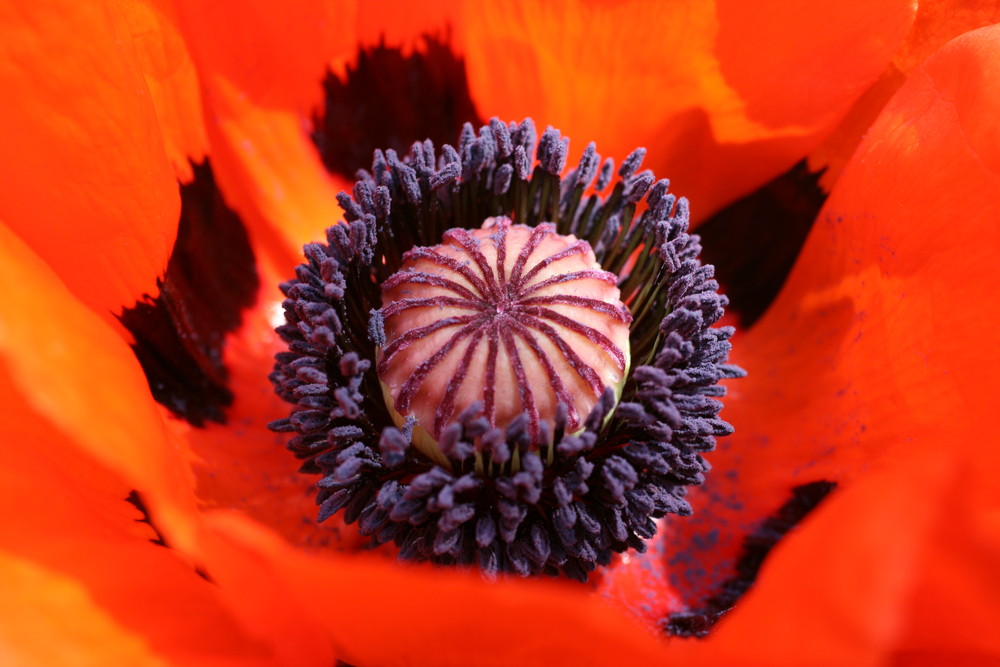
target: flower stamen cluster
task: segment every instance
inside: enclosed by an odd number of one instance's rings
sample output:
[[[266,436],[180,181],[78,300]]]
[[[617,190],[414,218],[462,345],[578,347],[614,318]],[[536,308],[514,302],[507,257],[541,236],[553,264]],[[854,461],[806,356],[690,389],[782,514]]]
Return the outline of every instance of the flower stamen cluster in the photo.
[[[590,143],[577,166],[563,177],[568,141],[551,128],[537,141],[532,121],[507,125],[495,119],[477,133],[466,124],[456,148],[417,142],[402,160],[394,151],[376,152],[371,172],[361,171],[352,196],[340,196],[346,222],[327,229],[327,243],[308,244],[294,280],[282,285],[287,323],[277,329],[289,348],[278,355],[271,378],[279,395],[295,406],[291,415],[270,425],[276,431],[294,433],[288,447],[304,461],[303,470],[319,473],[320,520],[340,511],[376,543],[395,542],[403,558],[450,564],[476,564],[486,572],[551,573],[581,579],[617,552],[642,548],[664,514],[690,514],[686,487],[701,483],[708,466],[701,456],[732,428],[718,417],[724,390],[718,381],[743,374],[726,362],[732,328],[713,328],[726,306],[710,267],[700,264],[698,238],[688,234],[688,205],[668,192],[669,183],[639,169],[645,151],[637,150],[624,161],[612,188],[613,162],[601,160]],[[382,298],[406,280],[394,277],[409,259],[428,259],[428,249],[441,243],[447,230],[476,230],[488,219],[505,217],[522,226],[588,242],[602,271],[616,276],[616,288],[633,321],[628,334],[632,370],[624,372],[618,405],[614,383],[607,381],[589,411],[571,416],[571,403],[558,399],[549,419],[522,401],[517,415],[502,418],[494,396],[492,421],[485,413],[486,398],[435,410],[431,417],[393,419],[413,407],[417,383],[402,383],[387,400],[376,368],[392,356],[394,306]],[[415,444],[418,420],[434,432],[434,456]],[[459,247],[476,232],[449,231]],[[500,288],[481,276],[487,294]],[[502,294],[492,308],[509,308]],[[607,352],[618,345],[598,343]]]

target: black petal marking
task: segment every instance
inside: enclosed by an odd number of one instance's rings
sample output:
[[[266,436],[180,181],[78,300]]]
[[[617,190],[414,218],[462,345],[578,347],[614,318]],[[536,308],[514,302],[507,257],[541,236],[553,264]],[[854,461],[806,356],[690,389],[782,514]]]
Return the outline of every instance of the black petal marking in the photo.
[[[154,537],[150,538],[150,542],[155,545],[167,548],[173,548],[153,520],[142,496],[137,490],[132,489],[125,500],[134,507],[141,513],[142,517],[136,521],[147,524],[154,533]],[[193,567],[194,573],[209,583],[214,583],[213,579],[205,570],[198,566]]]
[[[176,415],[196,426],[203,426],[206,420],[225,423],[224,409],[233,401],[223,357],[226,334],[237,329],[242,321],[242,311],[255,303],[259,285],[254,256],[247,233],[238,215],[226,205],[215,183],[211,167],[207,162],[193,166],[194,181],[181,187],[182,208],[177,238],[164,277],[158,281],[160,294],[123,311],[119,319],[135,338],[132,348],[144,370],[154,398]]]
[[[640,169],[640,153],[626,161],[627,182],[619,179],[604,197],[587,189],[601,158],[589,148],[579,166],[561,177],[568,142],[552,129],[538,141],[532,121],[506,125],[495,120],[477,132],[466,123],[456,148],[418,141],[403,159],[393,150],[376,150],[371,171],[361,171],[351,199],[344,197],[345,223],[327,229],[327,242],[307,245],[294,279],[282,285],[287,323],[277,329],[289,348],[278,355],[271,378],[277,393],[295,406],[290,416],[270,424],[274,431],[295,434],[288,445],[308,469],[324,475],[318,485],[321,520],[339,511],[376,543],[395,542],[402,558],[449,564],[475,564],[488,573],[558,574],[582,580],[616,552],[640,548],[656,532],[655,520],[668,513],[691,514],[685,487],[701,483],[708,466],[701,456],[733,429],[719,417],[720,380],[742,376],[741,370],[726,363],[732,328],[714,329],[727,300],[718,294],[712,267],[699,263],[699,238],[688,234],[688,204]],[[589,242],[601,267],[614,277],[633,318],[630,336],[632,367],[616,409],[614,392],[607,388],[577,434],[567,429],[568,410],[562,407],[551,421],[537,424],[545,438],[531,438],[532,416],[524,412],[507,424],[490,425],[490,392],[442,428],[438,445],[445,460],[433,461],[411,445],[413,425],[393,426],[374,368],[377,347],[386,341],[380,289],[401,267],[407,249],[437,245],[448,228],[478,228],[485,219],[502,216],[529,227],[551,221],[557,233]],[[544,334],[546,304],[536,304],[531,326]],[[487,336],[487,358],[497,355],[507,336]],[[531,270],[526,261],[505,278],[508,285],[523,280]],[[598,176],[602,188],[612,185],[613,164],[607,161]],[[474,290],[449,289],[449,297],[475,300]],[[315,394],[310,386],[325,375],[327,391]],[[467,327],[480,311],[463,309]],[[503,282],[481,279],[487,293]]]
[[[729,309],[737,315],[741,324],[749,328],[765,312],[782,287],[826,199],[826,195],[817,184],[821,173],[810,173],[804,160],[786,173],[750,195],[732,204],[712,217],[698,228],[704,245],[703,259],[719,268],[717,276],[731,302]]]
[[[818,481],[792,488],[792,496],[775,514],[768,518],[752,533],[745,538],[740,558],[736,566],[737,575],[724,582],[716,594],[706,599],[700,607],[688,611],[671,614],[662,624],[667,633],[682,637],[705,637],[721,617],[733,608],[754,583],[766,557],[778,542],[812,512],[836,488],[836,482]]]
[[[169,546],[165,538],[158,528],[152,521],[148,510],[138,491],[133,488],[125,500],[132,505],[142,514],[142,518],[137,521],[147,524],[153,531],[155,536],[148,541],[158,546],[168,547]]]
[[[327,168],[352,179],[358,167],[369,162],[375,149],[388,147],[403,152],[413,137],[426,136],[436,143],[450,141],[466,119],[478,118],[468,87],[464,60],[452,51],[448,37],[424,35],[422,47],[405,56],[399,48],[380,45],[359,51],[357,64],[348,66],[345,80],[329,73],[324,83],[326,101],[322,114],[314,119],[313,139]]]

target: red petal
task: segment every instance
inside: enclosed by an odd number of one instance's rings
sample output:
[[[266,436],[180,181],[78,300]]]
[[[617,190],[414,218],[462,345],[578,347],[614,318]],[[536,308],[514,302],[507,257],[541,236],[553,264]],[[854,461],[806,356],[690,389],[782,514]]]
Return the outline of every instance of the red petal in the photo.
[[[796,537],[789,539],[785,558],[770,565],[759,584],[758,602],[741,605],[713,639],[733,655],[749,636],[770,637],[782,622],[801,638],[783,660],[809,663],[803,647],[814,639],[818,657],[835,663],[847,657],[829,648],[834,636],[841,636],[844,651],[860,656],[902,645],[944,648],[925,636],[931,624],[950,629],[944,640],[975,651],[994,650],[966,628],[967,620],[932,613],[946,601],[996,624],[996,575],[983,566],[995,557],[996,542],[987,532],[996,522],[996,498],[983,500],[990,483],[962,493],[963,480],[933,467],[968,456],[990,479],[998,473],[1000,457],[989,436],[997,399],[981,385],[984,370],[1000,367],[1000,314],[988,305],[1000,290],[1000,131],[994,120],[1000,105],[1000,28],[979,29],[952,42],[912,74],[871,129],[834,190],[781,296],[761,321],[735,342],[736,360],[750,371],[749,378],[735,383],[726,416],[738,429],[710,459],[714,469],[705,488],[692,494],[695,519],[674,521],[663,539],[662,576],[684,577],[686,569],[676,556],[693,554],[704,571],[731,569],[744,535],[781,504],[793,486],[820,479],[836,480],[848,490],[830,500],[830,509],[801,547]],[[724,536],[722,547],[700,552],[687,546],[714,529]],[[763,664],[777,658],[781,640],[760,645]],[[871,466],[887,468],[883,481],[862,480]],[[924,567],[894,584],[895,568],[916,567]],[[887,580],[872,586],[864,573]],[[802,611],[810,594],[812,612]],[[941,506],[955,508],[939,516]]]
[[[386,0],[380,3],[378,11],[364,10],[359,12],[357,17],[359,46],[374,46],[383,41],[390,46],[400,45],[406,53],[418,45],[423,35],[431,35],[443,38],[452,38],[457,5],[449,0],[427,0],[417,3],[407,0]],[[450,44],[454,50],[460,53],[462,49],[455,39],[450,39]]]
[[[0,452],[0,548],[82,583],[107,615],[131,633],[120,638],[124,651],[132,634],[142,636],[151,648],[173,664],[216,664],[227,659],[234,664],[329,665],[329,648],[313,624],[288,603],[286,592],[240,574],[256,570],[252,553],[229,559],[219,572],[207,569],[216,586],[202,579],[195,564],[217,564],[215,538],[202,528],[194,508],[185,444],[165,440],[159,414],[133,354],[108,325],[74,299],[42,262],[8,230],[0,228],[0,323],[0,441],[8,444]],[[137,488],[162,536],[138,523],[140,516],[124,500]],[[38,649],[36,638],[28,637],[19,649],[29,653]],[[148,541],[163,536],[174,549],[165,549]]]
[[[908,447],[907,439],[935,435],[947,442],[978,432],[977,415],[988,413],[995,398],[978,387],[982,371],[1000,360],[998,311],[982,308],[1000,289],[1000,226],[1000,128],[993,122],[1000,105],[1000,28],[985,28],[954,41],[913,73],[873,126],[827,203],[783,293],[762,320],[737,345],[738,361],[747,367],[751,376],[733,389],[739,395],[728,414],[745,438],[754,437],[764,448],[793,448],[814,469],[799,475],[853,476],[874,456]]]
[[[820,183],[828,190],[832,188],[851,155],[886,103],[906,80],[906,75],[948,41],[968,31],[1000,22],[1000,0],[923,0],[919,3],[916,20],[903,46],[894,58],[892,63],[878,80],[856,103],[835,131],[810,156],[809,160],[812,171],[824,170]]]
[[[118,12],[98,3],[58,2],[16,2],[0,10],[0,90],[4,90],[4,102],[0,106],[0,126],[6,128],[3,157],[0,161],[0,218],[64,277],[69,287],[84,302],[113,321],[111,314],[157,290],[156,279],[164,270],[174,239],[180,209],[175,177],[166,156],[156,113]]]
[[[25,400],[4,369],[0,371],[0,394],[5,409],[0,433],[5,444],[0,454],[0,563],[13,569],[0,573],[5,582],[0,611],[5,663],[11,665],[8,650],[24,659],[12,664],[126,664],[156,658],[171,664],[216,665],[223,656],[240,664],[260,665],[271,664],[269,647],[243,630],[225,604],[217,587],[202,579],[192,566],[172,551],[149,541],[159,536],[139,521],[142,517],[126,500],[132,485],[72,447],[72,440],[54,427]],[[30,590],[22,577],[39,587]]]
[[[1000,499],[996,482],[997,464],[995,451],[983,455],[972,446],[959,453],[960,466],[956,466],[952,487],[933,499],[939,502],[938,520],[920,553],[921,561],[919,570],[907,592],[909,596],[899,614],[907,618],[896,649],[905,664],[922,659],[925,665],[936,659],[938,665],[960,657],[963,664],[995,664],[1000,661],[1000,636],[994,631],[1000,622],[1000,570],[995,566],[1000,560]]]
[[[908,652],[936,650],[942,660],[946,655],[1000,658],[1000,642],[992,629],[1000,619],[1000,579],[994,566],[1000,553],[994,529],[996,512],[1000,509],[996,493],[985,484],[970,494],[968,487],[988,480],[973,473],[968,456],[924,450],[921,454],[893,462],[893,466],[877,471],[833,498],[777,549],[764,568],[760,582],[704,643],[676,642],[677,658],[735,665],[880,665],[901,646]],[[987,493],[993,496],[989,505],[968,504],[969,499],[981,500]],[[971,539],[964,532],[975,526]]]
[[[208,77],[204,82],[209,89],[221,78],[262,106],[309,112],[321,98],[320,81],[334,42],[355,43],[352,33],[343,34],[341,11],[327,3],[312,1],[296,3],[294,7],[282,7],[263,0],[225,0],[206,4],[185,0],[177,2],[182,30],[200,68]]]
[[[265,556],[267,566],[257,575],[289,585],[301,602],[324,624],[339,658],[352,664],[391,665],[525,665],[553,665],[661,664],[667,656],[664,644],[624,614],[576,584],[539,580],[485,581],[480,573],[428,567],[409,567],[365,557],[308,557],[235,514],[217,514],[209,518],[212,526],[235,550],[246,549]]]
[[[716,3],[690,2],[658,3],[652,2],[468,3],[460,30],[467,57],[472,94],[482,115],[516,119],[530,114],[543,126],[551,123],[573,139],[578,152],[593,138],[603,152],[620,160],[638,144],[650,148],[649,167],[674,181],[675,190],[691,198],[701,218],[790,168],[831,131],[862,92],[877,78],[903,40],[913,19],[914,3],[814,2],[804,6],[780,0],[751,4],[735,0]]]
[[[11,654],[22,659],[12,664],[152,664],[218,665],[224,657],[238,664],[271,665],[272,649],[257,637],[248,634],[235,619],[217,587],[202,579],[189,562],[151,540],[161,537],[139,521],[143,517],[125,501],[134,485],[94,459],[86,445],[78,449],[76,437],[85,440],[92,431],[104,431],[99,406],[91,406],[95,412],[70,433],[19,383],[18,370],[7,356],[0,368],[0,403],[4,407],[0,427],[0,513],[0,577],[5,581],[0,617],[4,664],[10,664]],[[94,384],[77,386],[81,394],[93,391]],[[43,375],[34,379],[40,385],[53,380]],[[65,398],[57,388],[52,399]],[[137,439],[137,446],[155,444]],[[117,419],[112,408],[106,419]],[[167,511],[153,515],[172,518]]]

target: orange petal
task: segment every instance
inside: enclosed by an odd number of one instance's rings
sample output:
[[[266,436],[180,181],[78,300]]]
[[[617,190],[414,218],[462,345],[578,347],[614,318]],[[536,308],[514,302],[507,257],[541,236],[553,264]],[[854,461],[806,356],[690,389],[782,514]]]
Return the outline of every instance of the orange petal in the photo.
[[[906,79],[906,75],[949,40],[971,30],[1000,22],[1000,0],[922,0],[919,4],[916,19],[903,46],[893,59],[891,64],[875,84],[859,98],[846,117],[836,129],[808,158],[812,171],[825,170],[821,179],[822,185],[828,190],[832,188],[854,150],[885,104]]]
[[[213,3],[181,2],[179,12],[183,31],[195,59],[204,93],[206,121],[215,173],[228,202],[243,216],[259,252],[276,254],[278,265],[293,266],[301,244],[314,238],[342,216],[334,196],[344,185],[328,176],[308,135],[308,114],[321,101],[323,72],[335,50],[331,44],[349,44],[353,54],[354,40],[338,12],[350,13],[350,4],[340,9],[328,3],[297,3],[294,9],[278,9],[270,2]]]
[[[52,667],[92,665],[125,664],[141,667],[161,666],[167,664],[147,646],[144,638],[122,626],[96,603],[83,585],[74,579],[31,562],[0,551],[0,581],[4,581],[4,594],[0,599],[0,640],[5,663],[15,665],[48,665]]]
[[[948,41],[966,32],[1000,22],[1000,2],[996,0],[922,0],[919,4],[916,20],[902,48],[893,61],[894,65],[904,72],[909,72],[922,63]]]
[[[782,543],[765,566],[759,583],[704,643],[677,642],[675,654],[678,659],[734,665],[930,665],[937,664],[988,665],[1000,662],[1000,638],[994,630],[1000,620],[1000,578],[996,566],[1000,553],[1000,495],[995,483],[998,459],[995,451],[984,456],[974,447],[949,447],[936,438],[917,436],[906,456],[893,459],[889,465],[876,464],[864,478],[829,500],[788,540]]]
[[[912,2],[863,3],[819,2],[804,7],[781,0],[749,4],[740,1],[655,3],[638,1],[613,4],[564,0],[558,3],[467,3],[460,29],[468,64],[472,94],[483,117],[519,118],[531,114],[540,125],[552,124],[573,138],[576,152],[595,139],[599,149],[621,161],[637,144],[650,148],[649,166],[675,183],[675,190],[689,197],[701,218],[790,168],[833,129],[860,94],[877,78],[903,40],[914,16]]]
[[[50,657],[71,664],[155,664],[215,665],[224,664],[271,665],[281,648],[270,636],[247,632],[217,586],[204,579],[191,563],[152,541],[163,537],[141,522],[142,515],[126,501],[132,484],[75,447],[73,441],[23,394],[8,364],[0,368],[0,399],[4,408],[0,434],[5,445],[0,453],[0,578],[17,574],[38,586],[26,589],[24,579],[6,581],[0,611],[0,628],[22,630],[7,638],[0,629],[0,652],[8,665],[10,652],[25,658],[23,664],[48,665]],[[281,664],[323,664],[320,653],[317,663],[285,661]]]
[[[165,154],[159,125],[146,83],[116,9],[101,4],[54,1],[50,2],[16,2],[0,8],[0,87],[5,93],[0,109],[0,126],[7,128],[0,168],[3,193],[0,197],[0,218],[63,276],[71,290],[89,306],[113,321],[111,314],[149,294],[157,293],[156,278],[164,270],[175,236],[179,213],[179,200],[175,177]]]
[[[784,503],[793,487],[819,480],[834,480],[847,487],[876,461],[909,456],[933,447],[974,447],[992,427],[988,420],[995,409],[995,396],[982,389],[982,370],[1000,367],[1000,314],[985,306],[1000,290],[1000,176],[1000,131],[993,120],[1000,106],[1000,27],[991,27],[960,37],[914,72],[871,129],[829,199],[785,287],[762,321],[734,339],[734,360],[749,371],[748,378],[733,383],[723,416],[734,424],[737,432],[708,457],[714,468],[705,486],[692,492],[693,518],[667,521],[659,547],[638,562],[659,573],[655,608],[661,614],[676,610],[678,589],[697,599],[699,581],[720,581],[731,575],[746,535]],[[981,464],[996,472],[1000,462],[993,446],[979,453]],[[837,549],[851,548],[850,536],[844,536]]]
[[[166,440],[143,374],[126,344],[93,313],[74,300],[46,266],[10,232],[0,226],[0,288],[4,293],[0,316],[0,441],[13,445],[0,450],[0,547],[79,580],[118,623],[141,635],[172,664],[330,665],[329,649],[314,625],[283,602],[285,598],[261,583],[238,578],[245,588],[228,588],[236,573],[254,569],[252,553],[226,560],[226,570],[206,573],[218,586],[204,581],[195,566],[216,552],[194,509],[186,443]],[[138,522],[142,517],[125,500],[134,488],[148,505],[158,533]],[[164,538],[174,549],[156,546],[148,540]]]
[[[984,28],[953,41],[911,75],[867,135],[827,203],[782,294],[762,320],[736,344],[738,360],[748,368],[751,377],[737,384],[730,417],[743,435],[766,447],[807,452],[812,470],[799,473],[853,476],[875,456],[907,448],[907,439],[934,434],[948,443],[983,428],[978,416],[988,414],[995,398],[978,387],[983,369],[1000,363],[1000,314],[983,306],[1000,288],[1000,226],[1000,128],[993,122],[1000,105],[1000,27]],[[766,405],[771,421],[764,425],[760,412]]]
[[[479,573],[401,565],[365,557],[310,557],[289,547],[236,514],[216,513],[208,517],[211,527],[236,550],[247,549],[262,555],[266,566],[258,575],[290,586],[297,598],[323,622],[339,658],[351,664],[392,665],[551,665],[663,664],[667,656],[663,642],[621,612],[576,584],[541,580],[515,580],[493,583],[484,580]]]
[[[217,80],[209,97],[211,109],[218,121],[208,126],[217,181],[227,201],[242,217],[246,224],[259,259],[272,261],[286,269],[298,263],[303,243],[322,238],[324,229],[340,220],[343,214],[336,200],[336,193],[353,186],[326,172],[315,148],[306,136],[301,118],[292,112],[257,107],[243,98],[242,93],[222,80]]]
[[[999,579],[994,566],[999,552],[995,532],[998,505],[995,490],[990,506],[967,504],[972,468],[969,456],[924,450],[918,455],[896,461],[892,467],[877,471],[833,498],[777,549],[765,566],[759,583],[705,642],[676,642],[677,659],[732,665],[881,665],[901,648],[908,653],[937,649],[940,659],[948,655],[980,657],[980,661],[959,664],[987,664],[1000,658],[1000,642],[992,630],[1000,620]],[[974,538],[949,539],[980,523]],[[976,552],[968,548],[975,539],[988,546]],[[976,569],[940,569],[950,564],[966,567],[972,563]],[[982,522],[993,514],[992,526]],[[978,481],[992,485],[983,474]]]
[[[132,0],[122,7],[126,25],[131,34],[136,54],[152,99],[163,134],[166,151],[179,180],[186,183],[194,177],[189,163],[202,161],[209,147],[202,114],[201,96],[194,66],[177,24],[176,9],[169,0]]]
[[[1000,662],[1000,638],[994,630],[1000,623],[1000,573],[996,566],[1000,559],[1000,498],[996,481],[997,466],[995,453],[985,462],[975,447],[956,452],[963,463],[957,469],[953,486],[935,499],[939,504],[939,520],[920,553],[921,566],[908,591],[909,595],[901,612],[907,618],[896,649],[902,664],[921,661],[925,664],[946,664],[946,659],[963,658],[962,664],[988,664]]]
[[[332,4],[313,0],[286,7],[278,6],[264,0],[230,0],[206,4],[187,0],[177,2],[182,31],[202,73],[212,75],[204,84],[211,89],[215,78],[224,79],[262,107],[293,109],[304,113],[311,110],[321,98],[320,83],[329,54],[337,42],[354,43],[353,34],[343,34],[343,17]]]
[[[737,431],[709,458],[715,468],[705,487],[691,494],[695,518],[671,522],[660,566],[681,579],[686,572],[677,555],[695,556],[698,568],[730,573],[744,535],[779,506],[792,487],[816,480],[833,479],[849,489],[874,464],[917,457],[941,447],[972,455],[986,470],[995,470],[999,459],[989,435],[984,441],[982,418],[995,412],[998,400],[982,379],[984,370],[1000,366],[1000,313],[984,306],[1000,291],[1000,226],[1000,131],[994,121],[1000,102],[1000,25],[976,31],[951,42],[910,76],[867,135],[827,203],[782,294],[762,320],[734,342],[736,361],[749,370],[749,377],[734,384],[725,414]],[[983,575],[982,559],[956,579],[961,589],[948,589],[955,570],[929,568],[925,583],[913,584],[892,606],[911,602],[917,590],[934,589],[936,601],[952,594],[973,611],[990,599],[996,577]],[[939,558],[945,564],[975,548],[988,555],[996,545],[969,538],[944,546],[945,555],[934,555],[938,547],[909,558]],[[835,557],[853,558],[854,538],[845,519],[842,530],[822,530],[823,546]],[[909,506],[901,500],[869,530],[895,534],[895,516]],[[928,486],[921,501],[937,506],[952,500],[955,490]],[[704,553],[689,547],[714,529],[723,536],[721,544]],[[916,626],[925,629],[930,623],[930,604],[915,603]],[[823,592],[865,600],[870,591],[860,583],[847,590]],[[764,637],[783,621],[760,617],[755,630]],[[804,564],[797,575],[802,590],[815,590]],[[864,637],[865,651],[894,638]],[[917,471],[914,483],[933,482],[930,471]],[[913,534],[912,550],[928,549],[919,535]],[[985,518],[977,520],[979,537],[990,523]],[[915,493],[899,481],[903,499]],[[873,491],[868,502],[878,504],[878,494]],[[918,521],[940,521],[927,514]]]
[[[307,603],[301,599],[301,593],[288,585],[281,576],[277,576],[269,550],[261,543],[247,543],[232,538],[225,524],[220,525],[219,516],[230,516],[227,511],[210,511],[205,516],[206,520],[199,536],[202,561],[218,586],[219,595],[240,621],[253,635],[269,642],[281,664],[291,667],[306,666],[324,667],[333,664],[333,648],[325,632],[325,613],[316,613],[312,599]],[[256,533],[262,530],[259,525],[238,512],[232,512],[232,521]],[[298,553],[282,542],[282,546],[289,554]],[[291,560],[278,566],[291,566]]]
[[[61,432],[69,445],[77,447],[121,475],[133,487],[149,495],[155,512],[177,531],[174,539],[189,544],[192,538],[188,515],[193,509],[192,481],[181,454],[165,441],[160,414],[151,398],[147,381],[130,348],[106,322],[74,298],[49,267],[8,229],[0,225],[0,309],[0,364],[35,412]],[[25,419],[4,402],[3,421]]]

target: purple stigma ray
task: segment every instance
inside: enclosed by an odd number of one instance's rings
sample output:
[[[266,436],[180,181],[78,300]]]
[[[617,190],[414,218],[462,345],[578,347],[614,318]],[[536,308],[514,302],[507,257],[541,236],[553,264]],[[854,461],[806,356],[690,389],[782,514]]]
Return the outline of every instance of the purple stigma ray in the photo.
[[[484,414],[490,424],[495,424],[495,406],[496,368],[499,349],[498,343],[497,324],[494,322],[490,324],[487,338],[488,342],[488,349],[485,378],[484,399]]]
[[[522,311],[538,317],[551,320],[574,332],[586,337],[590,342],[599,344],[602,348],[614,357],[619,366],[619,370],[624,371],[627,363],[624,352],[605,335],[593,328],[582,324],[572,319],[546,308],[528,306],[520,309]]]
[[[528,259],[540,243],[544,235],[548,233],[554,232],[554,226],[549,223],[543,223],[534,228],[528,241],[519,254],[511,273],[509,284],[515,289],[519,289],[521,282],[521,274]]]
[[[468,280],[480,294],[484,295],[490,291],[486,283],[484,283],[482,278],[474,273],[470,267],[451,258],[441,254],[433,249],[419,247],[411,250],[404,254],[404,261],[412,259],[425,259],[457,273]]]
[[[509,290],[506,279],[506,265],[507,225],[498,225],[498,229],[492,237],[497,249],[497,281],[509,292],[505,295],[510,298]]]
[[[575,430],[580,424],[579,414],[573,404],[561,377],[546,354],[528,328],[515,318],[512,322],[512,328],[520,336],[534,353],[539,362],[543,367],[558,399],[566,405],[568,410],[567,425],[571,430]]]
[[[471,237],[468,231],[464,229],[459,228],[447,231],[445,237],[449,239],[453,239],[457,240],[472,258],[482,273],[485,279],[488,290],[483,288],[479,288],[481,293],[485,296],[487,291],[489,292],[488,298],[497,299],[502,297],[497,281],[494,277],[493,269],[489,265],[488,261],[479,249],[477,244]]]
[[[408,410],[409,405],[426,376],[440,363],[461,340],[476,332],[481,326],[481,322],[474,321],[464,327],[456,333],[440,348],[432,356],[421,363],[406,382],[401,389],[397,398],[396,409],[401,412]]]
[[[517,382],[517,386],[522,407],[529,414],[529,434],[533,442],[537,442],[540,431],[540,419],[533,392],[527,377],[510,325],[505,326],[501,324],[500,329],[501,338],[510,359]]]
[[[582,241],[578,241],[563,250],[556,253],[538,262],[526,273],[521,278],[518,283],[519,288],[526,283],[540,271],[557,261],[585,253],[590,249],[589,243]]]
[[[479,300],[475,294],[468,289],[451,280],[435,275],[424,272],[412,271],[398,272],[392,276],[383,283],[383,289],[391,289],[403,284],[408,283],[426,284],[444,288],[454,292],[461,296],[473,301]]]
[[[565,341],[559,334],[557,330],[543,321],[534,317],[526,316],[524,321],[543,333],[557,346],[563,355],[577,372],[590,386],[595,396],[599,396],[603,389],[603,385],[595,370],[580,357]]]
[[[553,285],[585,279],[592,279],[601,281],[611,285],[616,285],[618,281],[618,277],[610,272],[599,270],[585,270],[575,272],[555,275],[531,286],[522,292],[522,297]]]
[[[439,437],[442,430],[447,425],[446,421],[452,417],[457,397],[457,393],[461,387],[467,374],[471,360],[482,339],[482,335],[472,337],[467,346],[460,365],[450,380],[446,391],[444,400],[439,406],[435,415],[433,430],[434,437]]]
[[[631,323],[632,319],[631,315],[627,310],[600,300],[574,295],[554,295],[531,297],[520,299],[520,305],[524,306],[531,305],[552,305],[557,304],[577,306],[594,310],[610,316],[623,323]]]
[[[397,353],[404,350],[414,342],[419,340],[434,332],[447,327],[465,324],[472,321],[481,316],[473,315],[450,318],[443,319],[421,328],[411,330],[391,343],[385,350],[383,359],[379,363],[379,368],[388,364]]]
[[[438,296],[438,297],[419,299],[405,299],[394,302],[387,307],[383,308],[382,313],[385,318],[411,308],[438,307],[450,306],[458,308],[463,308],[471,310],[482,311],[487,309],[488,305],[482,302],[472,302],[468,300],[454,297],[450,297]]]

